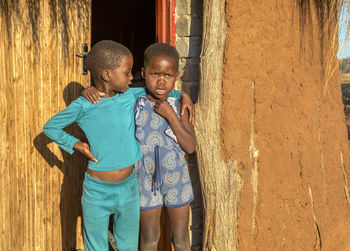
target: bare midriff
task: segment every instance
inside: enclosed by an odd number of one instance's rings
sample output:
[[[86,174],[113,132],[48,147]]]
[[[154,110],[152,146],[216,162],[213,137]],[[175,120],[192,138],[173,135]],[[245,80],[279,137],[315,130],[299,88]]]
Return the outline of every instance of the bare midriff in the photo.
[[[110,182],[119,182],[124,180],[130,176],[133,170],[133,165],[119,170],[109,171],[97,171],[89,169],[87,169],[87,173],[92,177],[103,181]]]

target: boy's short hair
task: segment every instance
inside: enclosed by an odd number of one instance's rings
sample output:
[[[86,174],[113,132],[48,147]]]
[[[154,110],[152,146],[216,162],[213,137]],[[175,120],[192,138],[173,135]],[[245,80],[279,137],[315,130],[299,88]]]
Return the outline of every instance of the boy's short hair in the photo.
[[[116,68],[120,66],[120,64],[124,57],[128,55],[133,55],[128,48],[121,44],[111,40],[102,40],[94,45],[91,49],[86,57],[86,62],[87,68],[90,72],[94,80],[97,80],[99,77],[99,73],[104,70],[111,70]]]
[[[144,53],[144,69],[148,66],[150,62],[153,57],[162,56],[168,57],[174,59],[176,66],[176,70],[178,70],[179,66],[179,54],[177,50],[172,46],[166,43],[154,43],[147,47]]]

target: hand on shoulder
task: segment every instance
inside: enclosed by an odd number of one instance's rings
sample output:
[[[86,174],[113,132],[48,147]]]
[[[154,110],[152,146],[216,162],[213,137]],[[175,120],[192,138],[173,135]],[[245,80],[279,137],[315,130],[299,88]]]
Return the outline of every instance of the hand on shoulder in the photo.
[[[83,96],[90,102],[95,104],[99,102],[100,98],[105,96],[105,93],[99,91],[93,86],[89,86],[83,90],[82,95]]]

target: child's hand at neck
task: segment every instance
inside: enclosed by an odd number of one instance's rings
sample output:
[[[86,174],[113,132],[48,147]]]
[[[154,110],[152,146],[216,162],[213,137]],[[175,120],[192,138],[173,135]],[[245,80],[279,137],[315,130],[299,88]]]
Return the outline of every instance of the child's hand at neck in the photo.
[[[169,121],[174,118],[177,118],[177,116],[174,110],[169,103],[165,100],[157,100],[155,105],[154,106],[154,111]]]

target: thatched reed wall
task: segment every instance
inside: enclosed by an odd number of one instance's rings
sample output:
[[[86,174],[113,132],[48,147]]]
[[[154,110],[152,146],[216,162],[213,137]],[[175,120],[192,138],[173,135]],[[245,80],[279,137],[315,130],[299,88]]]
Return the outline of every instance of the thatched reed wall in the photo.
[[[1,235],[0,250],[68,250],[75,247],[76,226],[80,213],[80,198],[82,177],[86,164],[84,159],[78,153],[71,156],[61,151],[42,134],[43,124],[54,114],[63,108],[81,93],[82,87],[88,85],[89,78],[81,75],[81,61],[74,54],[81,51],[81,43],[90,41],[90,10],[91,0],[72,0],[68,1],[54,0],[1,0],[0,5],[0,28],[1,32],[0,43],[0,111],[1,115],[0,130],[0,161],[1,165],[0,186],[0,229]],[[73,125],[69,130],[76,135],[82,135]]]

